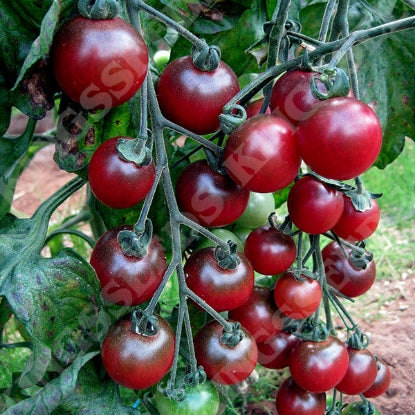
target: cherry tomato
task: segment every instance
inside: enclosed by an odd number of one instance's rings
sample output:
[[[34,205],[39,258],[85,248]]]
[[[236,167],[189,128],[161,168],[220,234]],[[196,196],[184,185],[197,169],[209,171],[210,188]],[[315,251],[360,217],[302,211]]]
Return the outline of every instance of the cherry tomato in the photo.
[[[248,377],[255,368],[257,362],[258,350],[254,339],[247,330],[241,327],[244,335],[242,339],[236,346],[232,348],[223,344],[220,340],[223,333],[223,326],[215,320],[213,320],[202,327],[196,334],[194,338],[194,342],[195,352],[198,363],[204,367],[207,377],[216,382],[221,384],[228,385],[239,383]]]
[[[350,395],[356,395],[362,393],[370,387],[375,381],[377,373],[377,366],[375,358],[368,349],[355,349],[351,347],[347,347],[349,358],[349,362],[347,372],[341,381],[336,385],[336,389],[343,393]]]
[[[274,334],[278,333],[281,331],[283,324],[283,317],[274,303],[272,294],[267,287],[256,286],[247,300],[240,306],[228,312],[229,319],[240,322],[242,326],[248,330],[254,338],[256,342],[264,341]]]
[[[355,402],[347,405],[342,411],[342,415],[361,415],[365,413],[363,408],[367,405],[366,402],[360,401],[359,402]],[[370,415],[382,415],[380,411],[372,404],[373,408],[373,412],[370,412]]]
[[[382,143],[382,132],[380,122],[375,112],[366,104],[352,97],[338,97],[323,101],[313,108],[313,113],[299,124],[296,133],[298,148],[301,157],[307,165],[317,173],[327,178],[339,180],[351,179],[365,172],[375,161],[380,151]]]
[[[287,206],[289,215],[294,224],[301,230],[310,234],[320,234],[329,231],[337,222],[340,218],[343,211],[344,203],[342,193],[331,187],[309,176],[305,176],[296,182],[289,192],[287,202]]]
[[[381,359],[377,357],[377,373],[376,378],[372,385],[368,389],[363,392],[363,395],[367,398],[371,398],[379,396],[386,392],[390,384],[391,380],[391,372],[387,364]]]
[[[365,269],[361,269],[354,266],[350,259],[351,248],[344,247],[347,257],[345,257],[342,250],[337,242],[333,241],[323,248],[322,254],[327,281],[329,284],[341,293],[351,298],[359,296],[368,291],[375,281],[376,275],[376,265],[373,259],[368,263]]]
[[[244,211],[240,217],[235,221],[235,224],[240,227],[255,228],[263,225],[267,223],[269,215],[275,210],[275,204],[274,197],[272,193],[266,193],[250,192],[248,203]]]
[[[378,205],[375,199],[371,199],[371,206],[363,211],[359,211],[355,209],[350,198],[344,195],[343,194],[344,202],[344,210],[338,222],[332,227],[332,231],[336,233],[341,238],[351,241],[361,241],[370,237],[374,233],[378,226],[380,218],[380,213]]]
[[[154,394],[154,403],[160,415],[217,415],[219,408],[219,394],[216,388],[212,382],[207,379],[204,383],[200,384],[195,387],[187,386],[184,387],[184,399],[176,401],[172,398],[165,397],[156,387]]]
[[[116,147],[119,137],[113,137],[100,145],[93,154],[88,169],[88,177],[91,190],[99,201],[110,207],[119,209],[133,207],[144,199],[152,187],[155,180],[155,166],[153,160],[147,165],[140,166],[134,163],[122,159],[119,155]]]
[[[324,415],[326,408],[326,393],[315,393],[309,392],[297,385],[291,377],[288,377],[279,387],[276,398],[276,406],[278,415]]]
[[[238,251],[243,253],[244,247],[241,240],[232,232],[226,229],[222,228],[215,228],[210,230],[214,235],[218,237],[225,243],[229,240],[236,243]],[[215,242],[207,238],[202,238],[198,244],[196,248],[197,250],[208,247],[216,247],[217,245]]]
[[[128,306],[137,305],[142,303],[150,299],[158,288],[166,269],[166,260],[164,250],[157,238],[153,237],[148,247],[148,253],[143,257],[129,256],[125,255],[118,242],[117,237],[120,230],[132,230],[132,226],[119,226],[104,233],[97,242],[91,254],[90,262],[96,273],[101,285],[101,291],[103,298],[111,303]]]
[[[260,98],[247,104],[245,108],[247,116],[247,118],[251,118],[251,117],[260,113],[264,99]],[[267,114],[271,114],[271,111],[269,107],[265,110],[266,115]]]
[[[303,119],[309,115],[314,105],[322,102],[312,94],[310,86],[311,78],[317,73],[312,71],[294,70],[285,73],[278,79],[274,85],[271,96],[270,104],[271,112],[280,114],[296,126]]]
[[[286,121],[279,117],[266,114],[260,114],[250,118],[231,133],[225,145],[224,152],[224,165],[230,176],[241,186],[251,191],[263,193],[273,192],[284,188],[294,180],[301,162],[296,146],[293,127]]]
[[[226,175],[222,175],[213,171],[209,166],[206,160],[199,160],[188,165],[179,175],[176,185],[176,195],[178,204],[182,212],[204,226],[215,227],[225,226],[233,222],[240,217],[248,204],[249,196],[249,191],[243,188],[237,184]]]
[[[302,319],[311,315],[317,310],[322,298],[322,290],[319,281],[310,279],[305,277],[302,281],[297,281],[292,273],[286,271],[276,282],[274,290],[274,300],[279,310],[286,316],[293,319]]]
[[[317,393],[326,392],[336,386],[343,378],[348,368],[348,353],[344,344],[337,338],[330,335],[327,339],[321,342],[306,341],[302,341],[295,346],[292,350],[289,359],[289,368],[294,381],[301,387],[311,392]]]
[[[152,386],[162,379],[170,369],[173,362],[175,347],[175,335],[168,322],[158,315],[158,330],[155,335],[149,336],[135,333],[131,331],[131,318],[127,317],[119,320],[111,326],[103,341],[101,353],[104,367],[109,376],[117,383],[125,387],[133,389],[144,389]]]
[[[215,257],[215,247],[207,247],[193,252],[186,261],[184,268],[187,286],[213,308],[217,311],[226,311],[240,306],[248,299],[254,287],[254,272],[251,265],[245,256],[241,253],[237,253],[241,263],[234,269],[225,269],[219,266],[217,259]]]
[[[117,17],[112,19],[96,20],[81,17],[77,17],[62,26],[55,35],[51,51],[51,59],[54,77],[64,93],[71,99],[87,109],[108,109],[128,101],[138,90],[146,77],[148,66],[148,51],[142,37],[129,23]]]
[[[250,261],[255,270],[260,273],[266,275],[273,275],[278,274],[288,269],[293,263],[296,257],[296,246],[292,237],[285,235],[278,230],[267,225],[254,229],[248,236],[245,242],[245,254]]]
[[[221,61],[219,67],[213,71],[202,71],[195,67],[190,56],[185,56],[172,61],[162,72],[157,85],[157,94],[160,108],[164,116],[171,121],[197,134],[207,134],[215,132],[220,126],[219,117],[225,104],[240,90],[237,76],[230,67]]]
[[[294,335],[284,331],[280,331],[280,332],[271,336],[264,341],[257,343],[258,349],[258,363],[267,368],[272,369],[281,369],[289,366],[289,358],[291,351],[301,340]]]

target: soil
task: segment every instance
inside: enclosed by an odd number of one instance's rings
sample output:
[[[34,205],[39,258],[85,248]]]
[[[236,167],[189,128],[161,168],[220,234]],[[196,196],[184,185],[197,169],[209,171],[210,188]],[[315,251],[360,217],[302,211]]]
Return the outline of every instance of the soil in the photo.
[[[415,275],[413,262],[408,259],[408,268],[394,279],[378,280],[368,293],[357,299],[353,307],[353,313],[359,323],[361,329],[370,336],[370,350],[375,354],[383,358],[390,367],[392,372],[392,382],[387,392],[382,396],[372,400],[384,415],[410,415],[415,413],[414,379],[415,367],[415,360],[413,360],[415,336],[413,323],[415,319],[415,308],[413,300],[415,296]],[[22,215],[31,216],[41,202],[51,195],[55,190],[74,177],[58,168],[52,159],[54,146],[47,146],[38,153],[23,173],[17,184],[13,209]],[[276,414],[273,402],[266,402],[262,404],[251,404],[247,409],[247,415],[257,415],[270,413]],[[75,209],[83,193],[78,193],[60,208],[62,213],[66,209]],[[8,132],[18,133],[20,126],[16,127]],[[46,119],[45,125],[41,129],[47,129],[49,125]],[[269,407],[269,411],[264,410],[264,405]],[[355,396],[349,400],[359,400]]]

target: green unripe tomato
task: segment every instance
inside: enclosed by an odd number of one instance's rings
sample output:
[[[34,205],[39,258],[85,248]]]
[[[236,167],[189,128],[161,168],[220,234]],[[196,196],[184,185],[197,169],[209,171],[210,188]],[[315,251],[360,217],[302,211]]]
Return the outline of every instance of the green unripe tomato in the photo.
[[[237,249],[239,252],[243,252],[244,248],[242,243],[240,239],[232,232],[226,229],[220,228],[216,228],[211,230],[212,233],[226,243],[229,239],[237,244]],[[205,238],[204,238],[198,243],[197,248],[198,249],[209,247],[216,246],[216,245],[212,240]]]
[[[372,404],[370,405],[373,407],[373,411],[369,410],[365,412],[364,408],[366,405],[366,403],[362,401],[358,401],[347,405],[342,411],[342,415],[382,415],[380,411]]]
[[[170,57],[170,52],[171,51],[162,49],[163,50],[159,50],[154,54],[153,59],[156,66],[159,71],[162,71],[165,67],[169,61]]]
[[[219,395],[217,389],[211,381],[207,380],[203,383],[195,387],[186,386],[184,400],[179,401],[166,397],[156,388],[154,394],[154,402],[157,409],[161,415],[217,415],[219,408]]]
[[[247,206],[242,214],[234,223],[240,227],[255,228],[263,225],[266,223],[271,212],[275,211],[275,206],[274,197],[272,193],[262,193],[250,192],[250,195]]]

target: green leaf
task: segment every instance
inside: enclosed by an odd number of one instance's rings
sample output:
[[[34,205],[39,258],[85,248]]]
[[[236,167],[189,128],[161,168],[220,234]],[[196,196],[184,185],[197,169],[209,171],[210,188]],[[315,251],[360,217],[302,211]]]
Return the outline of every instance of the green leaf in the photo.
[[[86,260],[71,250],[65,248],[55,257],[45,258],[40,255],[48,227],[50,216],[57,206],[84,183],[81,179],[74,179],[43,203],[30,219],[18,219],[9,213],[0,220],[0,256],[2,260],[0,267],[0,294],[6,297],[18,320],[22,322],[28,333],[44,345],[49,347],[62,364],[67,364],[97,344],[94,329],[100,306],[100,291],[98,281],[92,268]]]
[[[71,365],[62,372],[59,377],[54,379],[30,398],[24,400],[8,408],[3,414],[4,415],[41,414],[48,414],[55,410],[63,401],[74,393],[78,376],[81,369],[88,361],[100,352],[96,351],[87,354],[74,361],[72,365]]]
[[[65,400],[56,412],[57,415],[61,413],[61,408],[72,414],[83,415],[128,415],[137,414],[137,410],[130,407],[125,406],[121,404],[117,385],[112,381],[107,378],[102,380],[98,375],[93,361],[83,367],[78,376],[76,387],[74,393]]]

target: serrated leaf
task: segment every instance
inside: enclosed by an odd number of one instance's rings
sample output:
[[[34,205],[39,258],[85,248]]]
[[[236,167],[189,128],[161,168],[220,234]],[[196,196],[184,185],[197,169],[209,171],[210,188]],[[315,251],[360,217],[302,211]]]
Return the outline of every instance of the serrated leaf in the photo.
[[[50,414],[68,397],[74,393],[79,372],[84,365],[92,358],[100,352],[96,351],[87,354],[75,360],[69,367],[64,370],[59,377],[54,379],[36,393],[31,397],[20,402],[8,408],[3,414],[4,415],[41,414]]]
[[[117,385],[112,381],[107,378],[102,380],[98,375],[96,368],[92,361],[83,367],[78,376],[76,387],[74,393],[65,400],[56,412],[58,414],[63,409],[72,414],[83,415],[128,415],[137,414],[137,410],[123,405],[120,401],[118,389]]]
[[[19,219],[9,213],[0,220],[0,256],[2,260],[0,267],[0,295],[6,297],[15,315],[31,336],[50,348],[61,363],[66,365],[95,345],[96,339],[93,331],[100,306],[99,283],[92,268],[85,259],[69,249],[62,250],[56,257],[44,258],[40,254],[45,238],[51,214],[57,206],[84,183],[81,179],[74,179],[43,203],[31,218]]]

